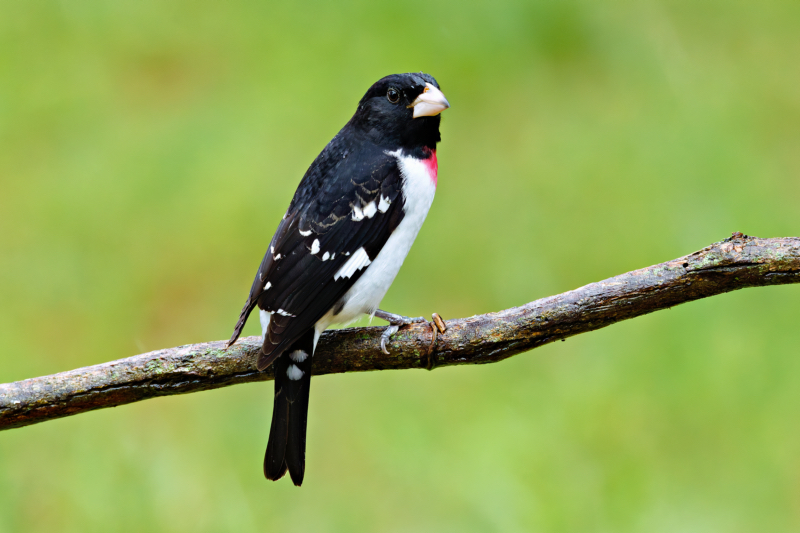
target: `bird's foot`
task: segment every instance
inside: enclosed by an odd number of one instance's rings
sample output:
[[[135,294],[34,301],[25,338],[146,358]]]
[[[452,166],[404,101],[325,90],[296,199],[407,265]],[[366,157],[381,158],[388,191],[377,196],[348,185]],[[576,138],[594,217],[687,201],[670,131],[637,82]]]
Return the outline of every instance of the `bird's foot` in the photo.
[[[409,317],[387,312],[378,309],[373,315],[390,323],[390,325],[383,332],[381,336],[381,349],[385,354],[390,355],[386,347],[386,343],[400,328],[400,327],[416,323],[426,323],[427,321],[422,317]]]

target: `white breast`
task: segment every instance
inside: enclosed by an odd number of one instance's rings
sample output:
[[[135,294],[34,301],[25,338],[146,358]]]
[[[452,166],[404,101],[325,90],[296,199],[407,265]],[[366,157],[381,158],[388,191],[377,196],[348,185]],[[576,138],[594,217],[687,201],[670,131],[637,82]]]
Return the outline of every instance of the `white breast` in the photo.
[[[388,154],[397,157],[402,178],[403,207],[405,215],[384,246],[362,275],[344,296],[345,304],[341,311],[334,317],[331,310],[316,324],[316,329],[319,333],[334,323],[347,324],[363,314],[373,314],[394,280],[416,237],[430,209],[436,190],[435,176],[431,176],[428,166],[420,160],[405,156],[399,150]]]

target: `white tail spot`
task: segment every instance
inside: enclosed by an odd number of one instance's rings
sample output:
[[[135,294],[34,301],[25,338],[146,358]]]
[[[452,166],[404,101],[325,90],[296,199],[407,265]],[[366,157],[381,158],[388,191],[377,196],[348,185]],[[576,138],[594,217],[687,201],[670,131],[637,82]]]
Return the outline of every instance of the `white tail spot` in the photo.
[[[295,350],[289,354],[290,359],[295,362],[301,363],[307,359],[308,355],[305,351],[301,350]]]
[[[287,377],[291,380],[295,381],[300,379],[305,373],[295,365],[293,364],[287,368]]]

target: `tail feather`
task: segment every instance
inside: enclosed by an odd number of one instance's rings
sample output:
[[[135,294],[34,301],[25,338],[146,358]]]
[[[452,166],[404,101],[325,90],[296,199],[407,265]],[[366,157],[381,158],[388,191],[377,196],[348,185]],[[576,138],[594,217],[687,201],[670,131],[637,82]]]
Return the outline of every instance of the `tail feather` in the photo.
[[[238,338],[239,338],[249,316],[255,307],[256,303],[249,298],[242,310],[231,337],[225,346],[228,348],[235,343]]]
[[[275,394],[273,412],[269,438],[264,461],[264,474],[267,479],[273,480],[277,480],[285,475],[287,468],[285,457],[286,446],[288,441],[288,437],[289,403],[286,397],[286,391],[281,390],[276,377],[275,384]]]
[[[264,474],[267,479],[276,480],[281,478],[288,470],[291,478],[295,485],[300,486],[304,477],[307,418],[311,372],[311,356],[313,349],[314,330],[312,328],[274,361],[275,381],[275,391],[273,413],[269,439],[264,460]]]
[[[310,371],[308,377],[304,377],[305,382],[295,401],[291,406],[291,410],[290,414],[295,414],[293,422],[289,424],[287,442],[285,456],[285,461],[293,483],[297,486],[301,485],[304,477],[305,463],[307,419],[309,396]]]

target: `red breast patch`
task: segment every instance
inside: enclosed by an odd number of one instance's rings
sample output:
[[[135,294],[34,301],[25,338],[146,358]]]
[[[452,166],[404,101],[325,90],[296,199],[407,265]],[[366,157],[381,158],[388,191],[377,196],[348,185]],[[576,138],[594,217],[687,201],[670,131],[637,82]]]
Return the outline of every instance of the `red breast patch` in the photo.
[[[437,174],[438,176],[438,164],[436,152],[435,150],[432,150],[426,147],[423,151],[430,156],[421,161],[426,165],[431,179],[435,185],[438,185]]]

